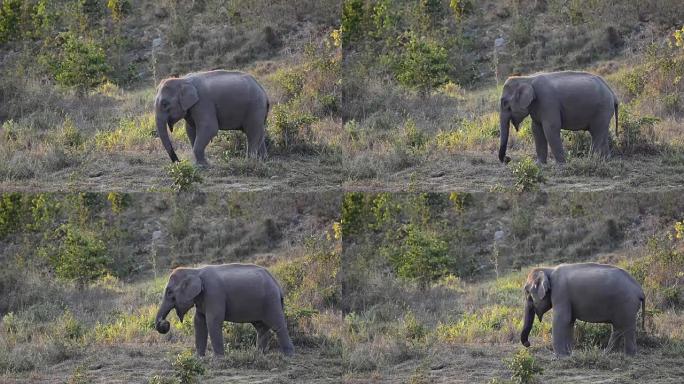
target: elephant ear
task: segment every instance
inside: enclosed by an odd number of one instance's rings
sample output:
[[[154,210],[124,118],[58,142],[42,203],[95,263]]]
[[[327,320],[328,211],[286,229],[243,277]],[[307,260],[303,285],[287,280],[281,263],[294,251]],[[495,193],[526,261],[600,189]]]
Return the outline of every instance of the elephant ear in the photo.
[[[199,97],[196,89],[191,83],[185,83],[181,86],[179,100],[180,98],[180,104],[183,110],[186,111],[199,101]]]
[[[195,275],[191,275],[182,280],[182,281],[176,295],[176,300],[184,306],[190,306],[193,300],[201,293],[203,288],[202,281],[199,276]]]
[[[548,277],[544,271],[539,271],[532,287],[531,294],[535,297],[536,301],[540,301],[545,298],[550,289],[550,283]]]
[[[521,83],[515,93],[514,100],[514,104],[515,102],[517,109],[523,110],[527,109],[535,97],[535,93],[533,88],[531,84],[525,83]]]

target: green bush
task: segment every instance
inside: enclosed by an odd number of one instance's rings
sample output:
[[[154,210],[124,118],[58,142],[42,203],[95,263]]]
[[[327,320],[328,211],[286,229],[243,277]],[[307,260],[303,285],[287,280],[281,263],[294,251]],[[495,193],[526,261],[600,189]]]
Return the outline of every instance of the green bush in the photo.
[[[435,234],[410,224],[405,227],[406,237],[403,243],[395,250],[392,246],[389,252],[389,259],[392,266],[399,277],[417,281],[422,287],[426,287],[431,282],[435,281],[449,273],[449,268],[452,262],[451,258],[448,254],[448,247],[447,243]]]
[[[202,183],[203,181],[199,169],[188,161],[186,160],[182,160],[169,165],[166,168],[168,175],[173,179],[173,186],[176,191],[183,192],[188,191],[196,187],[195,183]]]
[[[404,38],[408,40],[396,66],[396,77],[399,82],[406,87],[419,90],[423,93],[427,93],[432,89],[444,84],[449,80],[447,76],[449,69],[447,50],[436,42],[427,39],[422,37],[418,37],[415,33],[409,32]]]
[[[22,195],[19,193],[4,193],[0,195],[0,239],[20,229],[21,227],[23,215],[23,206]]]
[[[204,375],[205,369],[200,360],[196,358],[190,350],[186,350],[186,351],[179,353],[172,365],[175,377],[179,380],[181,384],[188,384],[199,383],[199,378],[197,377]]]
[[[107,7],[110,11],[112,15],[112,17],[116,22],[120,22],[130,13],[131,9],[131,5],[129,0],[108,0]]]
[[[511,379],[514,383],[521,384],[527,384],[536,382],[535,376],[542,373],[543,371],[542,367],[538,364],[527,348],[520,348],[514,355],[512,358],[506,359],[504,361],[506,365],[512,372]]]
[[[311,124],[317,120],[313,115],[299,110],[290,103],[274,105],[271,115],[268,131],[275,145],[287,151],[301,151],[306,152],[309,148],[309,129]]]
[[[108,274],[111,261],[107,254],[107,247],[105,243],[92,232],[87,230],[82,229],[72,224],[68,223],[61,226],[56,232],[60,239],[60,243],[54,254],[48,258],[51,263],[58,278],[71,281],[75,281],[81,284],[89,282]]]
[[[639,116],[634,112],[629,104],[622,105],[619,116],[620,118],[620,130],[618,137],[617,150],[623,154],[628,154],[643,153],[650,154],[658,151],[658,147],[655,141],[654,125],[661,120],[653,116]]]
[[[340,29],[341,33],[342,46],[346,48],[350,46],[354,42],[359,40],[363,37],[364,7],[364,0],[345,0],[342,7],[342,16]]]
[[[107,81],[107,75],[111,69],[107,62],[107,57],[103,48],[94,40],[80,37],[70,31],[58,34],[56,46],[53,54],[43,58],[43,62],[51,71],[56,82],[62,86],[75,88],[82,92],[89,90]]]
[[[474,8],[472,0],[450,0],[450,8],[454,13],[456,20],[460,22],[464,17],[473,12]]]
[[[540,188],[539,184],[544,183],[545,179],[540,168],[531,157],[525,157],[514,165],[512,169],[513,174],[516,180],[515,185],[516,189],[521,192],[526,191],[534,191]]]
[[[20,36],[20,22],[23,0],[3,0],[0,9],[0,43],[15,39]]]

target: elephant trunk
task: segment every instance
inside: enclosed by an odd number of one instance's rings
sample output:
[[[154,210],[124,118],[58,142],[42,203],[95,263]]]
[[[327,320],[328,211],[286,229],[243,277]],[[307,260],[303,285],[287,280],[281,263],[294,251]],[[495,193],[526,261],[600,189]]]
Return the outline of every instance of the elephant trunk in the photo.
[[[528,338],[532,328],[535,314],[535,310],[534,305],[532,299],[528,297],[525,308],[525,312],[524,323],[523,328],[521,334],[521,342],[525,347],[529,347],[530,345]]]
[[[178,162],[179,160],[173,148],[167,129],[167,121],[160,116],[157,116],[156,122],[157,128],[157,132],[172,162]],[[171,126],[168,127],[171,129]]]
[[[503,163],[507,163],[511,159],[506,157],[506,153],[508,142],[509,131],[510,125],[510,116],[507,114],[502,112],[500,115],[500,137],[499,160]]]
[[[168,302],[164,299],[155,318],[155,329],[160,333],[164,334],[168,332],[170,328],[170,323],[166,318],[169,313],[173,308],[173,304]]]

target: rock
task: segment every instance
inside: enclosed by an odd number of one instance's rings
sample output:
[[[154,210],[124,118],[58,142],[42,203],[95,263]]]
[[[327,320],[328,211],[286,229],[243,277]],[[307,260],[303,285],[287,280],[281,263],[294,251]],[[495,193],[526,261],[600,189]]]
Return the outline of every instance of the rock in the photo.
[[[443,171],[438,171],[431,174],[430,177],[433,178],[438,178],[443,177],[446,173],[446,172],[442,170]]]
[[[91,178],[96,178],[101,176],[104,175],[104,171],[97,171],[92,173],[91,173],[87,176]]]
[[[157,241],[162,238],[163,234],[161,230],[156,230],[158,231],[154,231],[152,235],[152,239],[153,241]]]
[[[161,47],[163,44],[163,39],[160,37],[159,37],[152,40],[152,48],[155,49]]]
[[[497,241],[503,239],[505,236],[505,232],[503,230],[499,230],[494,233],[494,240]]]
[[[496,38],[494,42],[494,46],[495,48],[499,48],[503,47],[506,43],[505,39],[502,37],[498,37],[500,38]]]

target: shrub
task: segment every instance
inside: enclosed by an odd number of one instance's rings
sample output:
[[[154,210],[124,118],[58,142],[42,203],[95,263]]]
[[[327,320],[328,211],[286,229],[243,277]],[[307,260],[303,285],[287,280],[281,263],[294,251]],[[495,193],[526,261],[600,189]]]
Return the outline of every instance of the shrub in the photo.
[[[107,7],[111,11],[112,17],[116,22],[120,22],[130,13],[131,9],[131,5],[129,0],[108,0]]]
[[[196,187],[195,183],[202,183],[203,181],[198,168],[185,159],[181,161],[168,165],[166,169],[168,175],[172,178],[174,189],[179,192],[183,192],[188,191]]]
[[[538,364],[527,348],[520,348],[511,358],[503,360],[506,365],[512,372],[511,379],[514,383],[525,384],[536,382],[535,375],[541,374],[543,371],[542,367]]]
[[[54,56],[42,58],[46,65],[50,69],[57,83],[63,86],[75,88],[81,92],[91,89],[107,81],[107,75],[111,69],[107,62],[107,58],[103,48],[98,43],[93,40],[82,38],[71,32],[63,32],[57,36],[57,44]]]
[[[308,130],[312,123],[317,120],[313,115],[296,109],[291,103],[274,105],[271,115],[270,123],[268,128],[270,135],[273,139],[276,145],[288,151],[306,151],[309,147],[309,134]]]
[[[512,170],[513,174],[516,178],[515,187],[519,192],[540,190],[539,184],[545,181],[541,168],[534,162],[531,157],[526,157],[516,163]]]
[[[21,9],[23,1],[21,0],[4,0],[0,7],[0,44],[18,37],[20,34],[20,25]]]
[[[343,4],[341,25],[340,27],[342,46],[346,48],[350,46],[352,43],[361,39],[363,35],[364,7],[364,0],[345,0]]]
[[[436,42],[423,38],[419,38],[415,33],[409,33],[404,37],[409,41],[405,44],[403,55],[400,57],[396,67],[396,77],[399,82],[406,87],[416,89],[423,93],[427,93],[432,89],[437,87],[445,83],[449,80],[447,74],[449,70],[447,50]]]
[[[472,0],[450,0],[450,8],[454,13],[456,20],[460,22],[463,18],[472,12],[474,8]]]
[[[62,226],[55,232],[61,239],[55,254],[48,258],[51,263],[58,278],[66,280],[75,281],[81,284],[89,282],[105,275],[109,272],[110,259],[107,255],[107,245],[93,233],[69,223]]]
[[[0,239],[20,229],[23,215],[23,208],[22,195],[19,193],[4,193],[0,195]]]
[[[392,266],[398,276],[411,280],[416,280],[424,289],[430,283],[448,274],[452,259],[448,254],[448,247],[447,243],[435,234],[420,228],[414,225],[410,224],[405,227],[406,237],[401,246],[396,249],[390,246],[389,253],[389,259]]]
[[[655,140],[654,126],[661,119],[651,116],[639,116],[634,113],[629,105],[624,105],[620,111],[620,125],[621,131],[618,136],[618,140],[617,147],[618,151],[624,154],[645,153],[655,153],[658,149]]]
[[[172,365],[175,377],[179,380],[181,384],[191,384],[200,382],[198,376],[204,375],[205,369],[200,360],[196,358],[190,350],[186,350],[186,351],[179,353]]]

